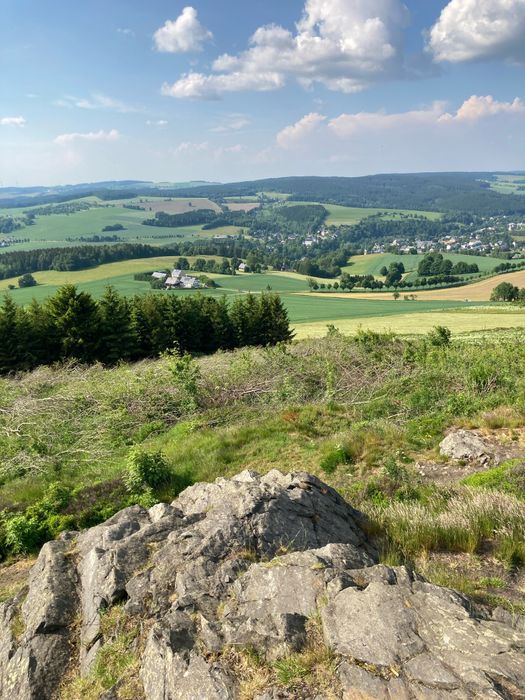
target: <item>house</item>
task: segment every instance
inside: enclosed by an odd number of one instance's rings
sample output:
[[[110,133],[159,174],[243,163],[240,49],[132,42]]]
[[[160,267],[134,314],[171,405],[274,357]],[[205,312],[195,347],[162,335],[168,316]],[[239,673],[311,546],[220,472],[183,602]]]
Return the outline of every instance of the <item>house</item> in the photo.
[[[183,275],[183,271],[179,269],[174,269],[173,271],[172,269],[171,277],[175,279],[180,279]]]
[[[182,276],[180,279],[180,286],[186,289],[199,288],[202,286],[199,280],[193,277],[189,276]]]
[[[168,277],[167,273],[159,272],[155,272],[151,274],[154,279],[162,280],[164,280]]]
[[[165,282],[165,286],[169,288],[176,287],[180,286],[180,280],[177,276],[177,278],[170,276],[166,278]]]
[[[247,267],[249,267],[245,264],[247,263],[241,262],[238,267],[238,271],[242,272],[246,272],[247,271]]]

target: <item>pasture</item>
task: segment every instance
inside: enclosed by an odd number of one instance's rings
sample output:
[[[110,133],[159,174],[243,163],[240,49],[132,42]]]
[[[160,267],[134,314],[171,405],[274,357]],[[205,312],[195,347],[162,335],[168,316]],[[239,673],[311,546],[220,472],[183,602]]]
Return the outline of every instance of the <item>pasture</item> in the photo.
[[[341,332],[345,334],[355,334],[360,328],[377,332],[393,332],[406,335],[419,335],[428,333],[437,325],[446,326],[455,334],[462,334],[475,332],[492,331],[499,329],[525,328],[525,311],[514,313],[507,313],[503,310],[485,311],[479,311],[475,308],[467,309],[448,310],[444,309],[421,313],[416,310],[412,313],[400,313],[396,315],[371,316],[342,319],[336,319],[330,322]],[[323,322],[309,322],[294,324],[294,328],[297,339],[325,336],[327,331],[327,321]],[[415,308],[419,307],[419,303],[414,305]],[[404,305],[400,302],[399,307]]]
[[[354,225],[371,216],[381,215],[381,218],[385,220],[395,220],[407,217],[422,217],[432,220],[438,220],[443,214],[436,212],[432,212],[409,210],[402,210],[379,208],[365,208],[349,207],[338,205],[315,202],[304,202],[288,200],[282,204],[285,206],[310,205],[317,204],[323,206],[328,211],[329,215],[326,221],[327,225],[332,225],[336,226],[345,225]]]
[[[499,284],[503,282],[508,282],[518,287],[525,287],[525,270],[514,272],[495,275],[470,284],[458,287],[419,291],[414,292],[418,300],[455,301],[489,301],[492,290]],[[337,296],[343,298],[350,296],[357,299],[392,299],[392,292],[353,292],[349,294],[337,293],[330,293],[330,296]],[[407,293],[412,293],[412,290],[399,290],[402,296]],[[319,292],[318,296],[325,296],[327,295]]]
[[[407,273],[416,273],[408,277],[408,279],[417,278],[417,269],[419,262],[425,257],[423,254],[411,255],[399,255],[386,253],[364,255],[354,256],[348,261],[348,265],[341,269],[349,274],[354,275],[372,275],[380,278],[380,271],[383,266],[388,268],[390,264],[400,262],[403,264]],[[455,264],[459,262],[464,262],[468,264],[477,264],[479,268],[480,272],[491,272],[497,265],[501,264],[502,260],[495,258],[454,253],[444,253],[444,258],[449,259]]]
[[[140,242],[156,245],[164,245],[189,239],[236,235],[240,229],[234,226],[227,226],[216,229],[203,231],[201,225],[166,228],[142,225],[142,221],[153,217],[156,211],[164,211],[168,209],[170,213],[183,213],[203,208],[219,209],[217,205],[206,199],[175,199],[167,201],[160,198],[155,199],[138,199],[132,200],[118,200],[102,203],[96,200],[101,206],[68,214],[54,214],[35,217],[35,223],[20,230],[16,235],[30,240],[10,246],[8,250],[27,250],[37,248],[60,247],[83,244],[80,238],[90,238],[94,236],[117,235],[121,242],[135,243]],[[24,210],[19,209],[0,210],[2,214],[20,217]],[[113,232],[103,232],[104,226],[121,224],[125,229]],[[150,208],[146,211],[129,209],[122,206],[126,202]],[[96,198],[87,198],[79,201],[93,202]],[[193,206],[189,207],[190,201]]]

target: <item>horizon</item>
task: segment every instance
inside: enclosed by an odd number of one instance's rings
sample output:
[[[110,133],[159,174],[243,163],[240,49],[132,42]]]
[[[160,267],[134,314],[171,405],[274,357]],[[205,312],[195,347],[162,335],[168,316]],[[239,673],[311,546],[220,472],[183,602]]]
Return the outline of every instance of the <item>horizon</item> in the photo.
[[[514,172],[523,169],[525,105],[525,0],[429,0],[423,4],[410,0],[292,0],[284,6],[274,0],[246,5],[239,0],[198,0],[191,4],[162,0],[147,8],[138,0],[94,1],[88,6],[43,6],[35,0],[5,0],[0,11],[0,63],[4,72],[0,92],[0,187],[49,186],[64,183],[128,180],[183,182],[199,180],[227,183],[296,175],[351,177],[428,172]]]
[[[233,185],[258,181],[280,180],[306,178],[333,179],[333,178],[354,179],[396,176],[453,175],[515,175],[520,176],[525,174],[525,169],[513,169],[511,170],[500,170],[472,171],[464,170],[450,171],[384,172],[371,173],[367,175],[316,175],[312,174],[272,176],[250,180],[217,181],[197,179],[182,181],[175,180],[171,181],[165,180],[131,178],[112,180],[99,180],[56,183],[45,185],[37,183],[21,186],[16,185],[8,186],[0,186],[0,191],[10,190],[39,189],[46,189],[116,184],[129,184],[176,185],[197,185],[201,186],[224,185]]]

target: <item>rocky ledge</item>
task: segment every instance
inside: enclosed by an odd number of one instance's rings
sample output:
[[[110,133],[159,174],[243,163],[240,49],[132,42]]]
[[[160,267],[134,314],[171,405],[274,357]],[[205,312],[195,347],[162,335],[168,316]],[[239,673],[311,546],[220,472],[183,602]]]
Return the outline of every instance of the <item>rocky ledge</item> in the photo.
[[[522,619],[501,611],[482,611],[457,592],[430,584],[405,568],[381,566],[363,528],[363,517],[330,488],[308,473],[281,474],[275,470],[263,476],[246,471],[231,479],[189,487],[170,505],[160,504],[148,510],[133,506],[86,532],[69,534],[43,547],[24,590],[0,607],[0,696],[14,700],[45,700],[68,696],[67,685],[77,675],[89,679],[105,650],[115,644],[116,630],[107,623],[115,609],[137,635],[128,634],[136,683],[132,693],[121,678],[98,695],[105,700],[134,697],[152,700],[308,699],[407,698],[525,698],[525,627]]]

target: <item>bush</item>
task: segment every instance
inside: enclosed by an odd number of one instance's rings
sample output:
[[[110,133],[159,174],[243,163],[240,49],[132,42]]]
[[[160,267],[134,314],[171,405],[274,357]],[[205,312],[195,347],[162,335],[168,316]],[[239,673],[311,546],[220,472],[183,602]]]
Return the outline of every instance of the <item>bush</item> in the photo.
[[[130,493],[141,493],[148,487],[154,489],[166,484],[169,480],[170,476],[170,471],[161,452],[149,453],[135,448],[130,451],[127,462],[126,472],[124,478],[126,487]]]
[[[5,542],[9,551],[16,555],[26,554],[42,544],[45,539],[45,527],[37,520],[24,515],[17,515],[7,520],[5,527]]]
[[[437,347],[449,345],[451,338],[452,334],[449,328],[442,326],[436,326],[429,332],[428,336],[431,344]]]

